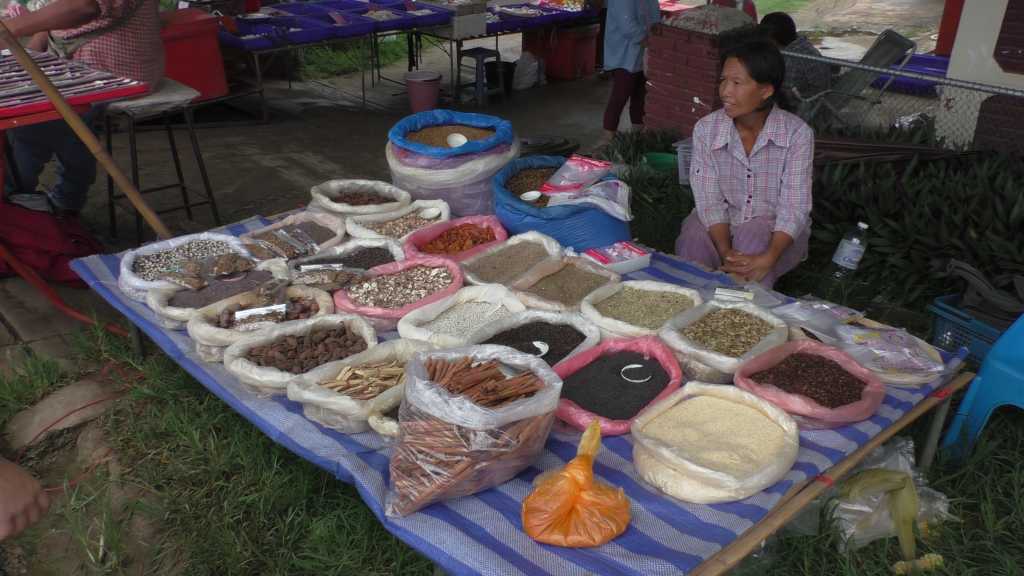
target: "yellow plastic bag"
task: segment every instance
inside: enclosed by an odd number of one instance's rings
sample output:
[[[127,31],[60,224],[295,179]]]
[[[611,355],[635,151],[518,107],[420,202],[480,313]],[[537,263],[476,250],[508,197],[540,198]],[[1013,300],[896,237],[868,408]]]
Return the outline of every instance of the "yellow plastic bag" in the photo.
[[[535,482],[535,488],[523,502],[522,517],[524,531],[532,538],[543,543],[566,547],[593,547],[606,543],[625,531],[630,521],[630,503],[623,491],[593,479],[593,461],[600,448],[600,424],[595,420],[588,427],[581,439],[576,457],[561,470],[539,476]]]

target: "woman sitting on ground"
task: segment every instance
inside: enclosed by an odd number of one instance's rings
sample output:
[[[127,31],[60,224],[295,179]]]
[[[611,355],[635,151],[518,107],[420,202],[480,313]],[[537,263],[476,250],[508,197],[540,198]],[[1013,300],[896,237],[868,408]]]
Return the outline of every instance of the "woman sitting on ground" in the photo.
[[[785,110],[788,104],[783,89],[785,65],[782,55],[772,42],[757,40],[734,47],[723,54],[719,91],[723,107],[702,118],[694,128],[690,180],[696,207],[683,223],[676,244],[676,252],[680,257],[771,287],[778,278],[806,259],[810,228],[811,194],[814,135],[810,127],[795,115]]]

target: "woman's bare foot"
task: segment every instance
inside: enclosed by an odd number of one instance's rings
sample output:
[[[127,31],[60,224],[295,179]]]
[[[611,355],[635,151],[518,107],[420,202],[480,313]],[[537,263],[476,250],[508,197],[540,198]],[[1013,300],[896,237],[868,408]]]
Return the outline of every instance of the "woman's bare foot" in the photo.
[[[0,457],[0,541],[16,535],[39,520],[49,507],[49,499],[37,480],[26,471],[17,465]]]

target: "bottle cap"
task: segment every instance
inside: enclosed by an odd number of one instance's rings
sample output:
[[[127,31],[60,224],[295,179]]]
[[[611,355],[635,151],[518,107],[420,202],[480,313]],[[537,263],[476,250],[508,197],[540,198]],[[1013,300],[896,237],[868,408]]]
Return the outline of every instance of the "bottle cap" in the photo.
[[[862,222],[858,222],[857,226],[861,229],[863,230],[867,230],[869,227],[870,226],[866,223]]]

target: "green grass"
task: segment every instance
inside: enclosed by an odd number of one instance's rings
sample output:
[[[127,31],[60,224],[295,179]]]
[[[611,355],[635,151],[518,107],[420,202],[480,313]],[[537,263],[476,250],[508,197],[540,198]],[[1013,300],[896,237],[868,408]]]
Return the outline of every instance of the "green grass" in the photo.
[[[791,15],[798,11],[808,4],[810,0],[757,0],[756,5],[759,18],[773,12],[785,12]]]
[[[309,48],[301,52],[301,74],[304,79],[323,79],[358,71],[363,68],[369,68],[369,56],[368,47],[361,43],[335,46]],[[404,36],[398,36],[385,39],[379,43],[381,66],[387,66],[407,57],[407,48]]]
[[[63,375],[59,364],[52,360],[30,354],[17,371],[6,376],[0,372],[0,423],[5,422],[24,407],[32,405],[56,387],[62,380]]]

